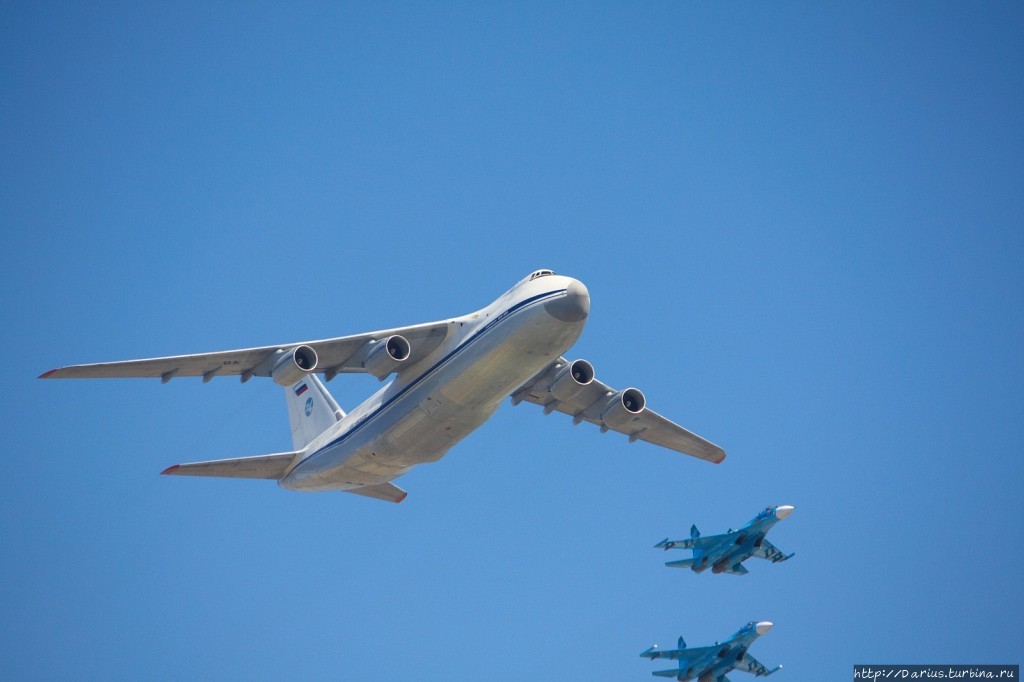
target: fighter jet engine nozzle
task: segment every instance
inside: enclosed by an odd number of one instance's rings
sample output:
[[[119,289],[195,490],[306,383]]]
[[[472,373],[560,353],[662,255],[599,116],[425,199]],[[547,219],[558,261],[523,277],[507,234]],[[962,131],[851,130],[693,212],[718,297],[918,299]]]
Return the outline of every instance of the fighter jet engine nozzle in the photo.
[[[628,388],[613,395],[601,416],[602,423],[609,428],[614,429],[623,428],[636,418],[645,408],[646,400],[644,394],[636,388]]]
[[[781,505],[776,508],[775,513],[777,518],[781,520],[786,518],[793,512],[795,508],[790,505]]]
[[[311,372],[315,370],[318,362],[318,356],[314,349],[305,345],[300,345],[283,351],[279,351],[270,374],[274,382],[282,386],[289,386],[297,382]]]
[[[411,351],[411,346],[408,340],[400,335],[393,335],[386,338],[373,342],[367,353],[364,367],[369,373],[381,379],[397,370],[398,366],[409,358]]]
[[[564,402],[571,401],[583,391],[594,379],[595,374],[593,366],[585,360],[580,359],[567,364],[559,370],[549,388],[549,392],[558,400]]]
[[[773,623],[766,621],[756,622],[755,629],[756,633],[760,636],[766,633],[773,627]]]

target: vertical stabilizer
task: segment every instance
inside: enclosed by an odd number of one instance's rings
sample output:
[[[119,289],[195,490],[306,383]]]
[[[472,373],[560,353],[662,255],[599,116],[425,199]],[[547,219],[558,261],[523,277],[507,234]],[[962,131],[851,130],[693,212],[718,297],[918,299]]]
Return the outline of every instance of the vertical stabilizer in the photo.
[[[322,383],[315,374],[309,374],[301,380],[285,389],[289,417],[294,448],[300,450],[331,426],[344,417],[344,413]]]

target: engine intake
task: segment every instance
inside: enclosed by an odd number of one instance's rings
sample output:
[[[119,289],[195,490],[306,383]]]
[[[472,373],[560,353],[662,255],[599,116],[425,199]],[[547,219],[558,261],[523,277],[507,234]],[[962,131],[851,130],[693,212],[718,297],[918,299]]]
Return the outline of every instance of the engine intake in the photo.
[[[601,415],[601,422],[610,429],[621,429],[636,418],[645,408],[646,400],[644,394],[636,388],[628,388],[613,395]]]
[[[558,400],[565,402],[570,401],[581,393],[594,379],[594,369],[590,363],[585,360],[580,359],[567,364],[559,370],[549,388],[549,392]]]
[[[385,339],[374,342],[367,355],[363,365],[367,372],[381,380],[396,370],[400,364],[408,359],[411,353],[411,346],[407,339],[400,335],[392,335]]]
[[[304,344],[290,349],[279,351],[270,374],[274,382],[282,386],[289,386],[297,382],[316,369],[318,357],[314,349]]]

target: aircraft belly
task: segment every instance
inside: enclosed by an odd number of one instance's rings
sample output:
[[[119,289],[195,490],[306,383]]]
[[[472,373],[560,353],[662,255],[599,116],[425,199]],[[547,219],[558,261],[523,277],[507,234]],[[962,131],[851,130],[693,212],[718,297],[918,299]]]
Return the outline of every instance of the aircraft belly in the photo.
[[[528,312],[520,323],[497,328],[503,333],[492,332],[488,341],[476,344],[466,356],[459,358],[449,380],[440,386],[440,395],[433,395],[434,400],[446,401],[460,407],[491,408],[487,418],[500,405],[501,401],[570,347],[580,335],[584,323],[570,324],[555,321],[542,310]]]
[[[441,368],[373,417],[372,425],[365,428],[352,427],[352,435],[304,460],[280,484],[285,487],[298,490],[342,490],[389,481],[403,474],[414,465],[438,460],[452,447],[485,422],[507,396],[571,346],[581,333],[585,321],[567,323],[558,321],[538,306],[494,327],[470,343]]]

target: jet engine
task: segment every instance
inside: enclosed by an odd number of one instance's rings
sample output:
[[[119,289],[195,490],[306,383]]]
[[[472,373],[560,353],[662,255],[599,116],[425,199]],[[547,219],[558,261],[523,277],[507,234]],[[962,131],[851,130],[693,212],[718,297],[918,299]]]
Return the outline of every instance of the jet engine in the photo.
[[[409,358],[411,351],[411,346],[407,339],[400,335],[393,335],[384,339],[374,342],[367,354],[363,365],[367,372],[382,380],[397,369],[400,364]]]
[[[311,372],[315,370],[318,362],[318,357],[313,348],[305,345],[300,345],[292,348],[279,351],[270,374],[274,382],[282,386],[289,386],[297,382]]]
[[[549,392],[558,400],[565,402],[570,401],[581,393],[583,389],[593,381],[595,375],[592,365],[587,361],[580,359],[567,364],[559,370],[549,388]]]
[[[612,396],[600,417],[602,424],[611,429],[618,429],[625,426],[644,410],[646,402],[644,394],[636,388],[629,388],[618,392]]]

